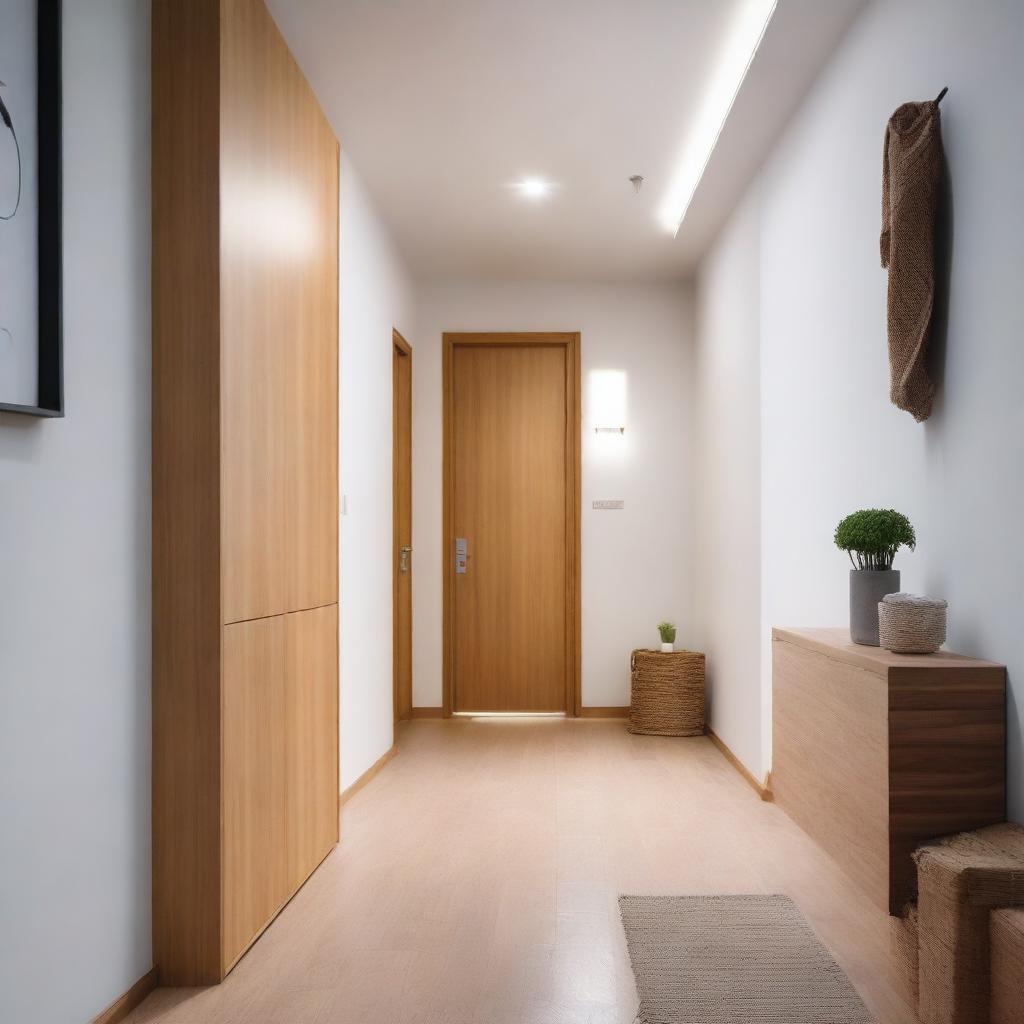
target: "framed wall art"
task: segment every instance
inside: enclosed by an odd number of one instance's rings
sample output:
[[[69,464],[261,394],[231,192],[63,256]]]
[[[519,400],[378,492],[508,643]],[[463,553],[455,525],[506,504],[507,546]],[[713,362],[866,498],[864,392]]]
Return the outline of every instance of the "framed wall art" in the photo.
[[[64,414],[62,343],[61,0],[4,0],[0,21],[0,411],[56,418]]]

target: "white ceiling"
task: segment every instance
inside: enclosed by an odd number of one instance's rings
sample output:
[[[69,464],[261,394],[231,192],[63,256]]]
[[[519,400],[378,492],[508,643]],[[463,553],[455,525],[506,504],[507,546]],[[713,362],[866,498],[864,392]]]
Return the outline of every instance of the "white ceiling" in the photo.
[[[420,279],[470,278],[668,280],[688,275],[863,0],[782,0],[677,239],[665,233],[655,216],[739,0],[269,0],[269,7],[415,275]],[[544,176],[559,186],[546,201],[527,202],[508,186],[528,175]],[[627,179],[638,172],[646,179],[638,196]]]

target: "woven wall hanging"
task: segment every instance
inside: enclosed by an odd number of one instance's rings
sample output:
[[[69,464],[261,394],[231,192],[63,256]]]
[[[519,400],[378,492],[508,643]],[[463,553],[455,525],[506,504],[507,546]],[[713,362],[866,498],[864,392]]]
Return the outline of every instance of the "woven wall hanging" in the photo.
[[[942,179],[943,158],[939,106],[946,89],[933,101],[903,103],[891,116],[886,127],[883,160],[881,263],[888,271],[887,321],[892,403],[911,414],[920,422],[931,414],[935,388],[927,369],[926,358],[932,330],[935,299],[935,237]]]

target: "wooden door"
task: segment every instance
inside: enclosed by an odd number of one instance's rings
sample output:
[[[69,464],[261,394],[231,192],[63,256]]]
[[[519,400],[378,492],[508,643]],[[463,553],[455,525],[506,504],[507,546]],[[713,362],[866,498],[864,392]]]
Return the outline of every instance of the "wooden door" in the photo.
[[[393,334],[393,624],[394,713],[396,721],[411,718],[412,704],[412,522],[411,417],[412,349],[396,330]]]
[[[223,891],[222,973],[227,971],[282,905],[290,891],[287,878],[287,826],[286,815],[287,753],[283,723],[286,713],[284,616],[276,616],[224,626],[222,787],[223,791]]]
[[[285,740],[287,764],[286,812],[287,818],[287,872],[289,891],[297,889],[330,851],[338,839],[338,609],[336,604],[285,615]]]
[[[447,712],[577,712],[578,590],[578,335],[446,335],[446,343],[446,616]]]

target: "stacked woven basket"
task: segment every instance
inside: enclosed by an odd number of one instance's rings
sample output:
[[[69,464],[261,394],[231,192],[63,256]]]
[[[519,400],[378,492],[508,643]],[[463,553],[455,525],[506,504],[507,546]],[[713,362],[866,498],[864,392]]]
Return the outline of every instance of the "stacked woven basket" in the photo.
[[[705,696],[705,657],[703,653],[688,651],[663,652],[638,648],[632,652],[631,665],[632,681],[629,731],[633,733],[668,736],[700,736],[704,730]]]
[[[917,940],[919,994],[918,1015],[923,1024],[1016,1024],[1024,1019],[1024,992],[1012,983],[1021,972],[1001,954],[1007,946],[993,930],[993,913],[998,909],[1024,906],[1024,827],[1014,823],[1004,823],[946,837],[918,849],[914,855],[918,877]]]
[[[880,647],[890,651],[905,654],[929,654],[939,650],[946,638],[947,602],[902,592],[886,595],[878,605]]]

